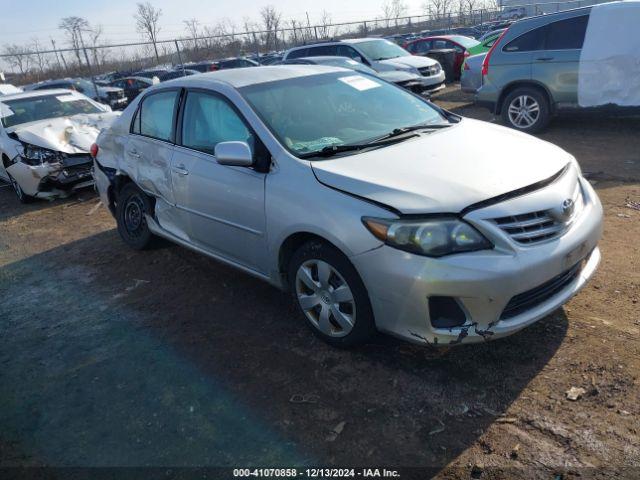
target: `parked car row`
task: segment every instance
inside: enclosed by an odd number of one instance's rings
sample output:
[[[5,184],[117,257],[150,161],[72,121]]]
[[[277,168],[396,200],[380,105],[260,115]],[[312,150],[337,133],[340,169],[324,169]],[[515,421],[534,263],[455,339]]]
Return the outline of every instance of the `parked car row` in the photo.
[[[79,78],[66,78],[62,79],[43,81],[35,84],[27,85],[22,88],[26,91],[32,91],[62,89],[77,91],[98,102],[109,106],[115,110],[124,108],[127,104],[127,100],[123,89],[114,87],[95,84],[85,79]]]

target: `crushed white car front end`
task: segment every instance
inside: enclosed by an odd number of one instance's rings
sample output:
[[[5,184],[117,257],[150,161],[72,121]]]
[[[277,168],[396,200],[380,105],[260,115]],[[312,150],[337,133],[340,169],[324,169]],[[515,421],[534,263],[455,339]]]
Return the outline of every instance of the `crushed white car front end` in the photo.
[[[101,114],[77,115],[71,117],[55,118],[23,125],[8,131],[15,155],[5,167],[6,172],[15,180],[26,195],[38,198],[53,198],[66,197],[79,189],[88,187],[93,185],[92,167],[93,165],[89,150],[102,128],[109,125],[119,114],[111,112]]]

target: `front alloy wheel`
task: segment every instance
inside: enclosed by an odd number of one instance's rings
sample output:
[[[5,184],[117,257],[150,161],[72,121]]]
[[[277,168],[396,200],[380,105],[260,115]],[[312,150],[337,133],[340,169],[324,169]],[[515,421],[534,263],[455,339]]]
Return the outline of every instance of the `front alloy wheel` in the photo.
[[[363,343],[376,333],[374,318],[367,290],[355,267],[344,254],[331,245],[322,241],[313,240],[303,245],[294,252],[288,266],[288,276],[290,287],[302,314],[315,334],[331,345],[338,347],[348,347]]]
[[[356,319],[356,307],[353,294],[347,283],[337,270],[323,260],[311,259],[300,265],[296,274],[295,287],[297,298],[300,306],[308,320],[322,333],[331,337],[342,337],[349,334],[353,329]]]

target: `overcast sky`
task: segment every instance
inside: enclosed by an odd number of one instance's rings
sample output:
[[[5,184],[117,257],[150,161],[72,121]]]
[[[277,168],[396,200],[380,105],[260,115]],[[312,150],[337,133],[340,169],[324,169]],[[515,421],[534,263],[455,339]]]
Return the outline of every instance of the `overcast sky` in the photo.
[[[0,0],[0,46],[9,43],[26,44],[35,36],[48,43],[50,37],[60,41],[63,37],[57,27],[59,20],[66,16],[84,16],[92,25],[103,24],[105,43],[137,41],[141,37],[136,31],[132,16],[136,7],[136,0]],[[202,25],[213,25],[222,18],[229,18],[240,27],[244,16],[259,21],[259,11],[262,6],[272,4],[283,14],[283,20],[294,19],[303,20],[307,11],[312,23],[320,18],[323,9],[328,10],[334,22],[359,20],[381,16],[383,0],[218,0],[214,1],[200,0],[150,0],[153,5],[162,9],[160,38],[173,38],[185,34],[183,20],[196,17]],[[411,14],[421,14],[423,0],[404,0]]]

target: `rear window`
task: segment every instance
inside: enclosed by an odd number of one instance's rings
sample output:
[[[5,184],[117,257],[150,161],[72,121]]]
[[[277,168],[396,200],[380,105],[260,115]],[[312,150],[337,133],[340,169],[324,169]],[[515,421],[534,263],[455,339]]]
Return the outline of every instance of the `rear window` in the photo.
[[[546,26],[543,26],[530,31],[518,37],[507,44],[503,49],[504,52],[524,52],[540,50],[544,48]]]
[[[547,25],[546,46],[546,50],[581,49],[583,45],[589,16],[585,15],[555,22]]]
[[[337,56],[337,45],[321,45],[323,46],[311,47],[308,49],[307,56]]]

